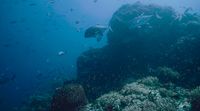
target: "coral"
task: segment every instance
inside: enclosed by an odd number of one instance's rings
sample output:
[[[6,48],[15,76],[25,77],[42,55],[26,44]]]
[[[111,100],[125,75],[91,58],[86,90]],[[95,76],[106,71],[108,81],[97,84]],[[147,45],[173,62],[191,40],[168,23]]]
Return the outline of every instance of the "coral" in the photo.
[[[20,108],[18,109],[21,111],[48,111],[50,107],[51,96],[47,94],[42,94],[38,95],[34,95],[30,96],[30,97],[26,103]]]
[[[110,111],[114,111],[112,110],[116,111],[120,111],[120,109],[119,109],[122,104],[121,105],[122,102],[121,101],[123,98],[123,96],[116,92],[111,92],[108,94],[106,94],[97,99],[97,103],[98,102],[100,106],[104,107],[104,110]]]
[[[168,89],[164,87],[161,83],[156,83],[155,86],[147,84],[142,84],[141,81],[148,80],[150,78],[157,81],[158,80],[154,78],[156,77],[149,77],[142,79],[132,83],[126,85],[119,91],[112,92],[103,95],[94,101],[94,102],[87,105],[80,111],[189,111],[190,109],[190,104],[187,100],[187,96],[185,95],[179,95],[179,93],[175,91],[177,90],[175,89]],[[159,90],[163,89],[168,92],[175,93],[181,98],[177,98],[168,94],[167,94],[163,96]],[[187,92],[184,88],[179,91]],[[161,84],[159,85],[156,84]]]
[[[175,97],[179,95],[175,92],[170,90],[168,90],[165,88],[160,88],[159,91],[161,95],[161,96],[166,97]]]
[[[123,98],[125,97],[117,92],[110,92],[110,93],[103,95],[97,99],[95,103],[97,104],[89,104],[84,107],[82,107],[84,108],[80,110],[83,111],[121,111],[121,109],[119,108],[123,107]]]
[[[147,101],[143,101],[141,107],[142,107],[142,111],[156,111],[157,109],[157,108],[156,104],[150,101],[146,100]],[[164,110],[163,109],[163,111],[164,111]]]
[[[173,44],[171,49],[169,52],[169,59],[171,63],[169,64],[172,66],[180,73],[181,73],[182,79],[182,83],[184,83],[184,86],[191,87],[195,88],[195,87],[200,85],[200,80],[199,82],[200,76],[199,77],[200,73],[199,67],[200,65],[200,52],[198,51],[200,47],[200,34],[195,36],[196,35],[190,34],[192,35],[180,37],[176,42],[177,43]],[[198,31],[194,33],[200,33],[200,31]],[[199,27],[198,30],[200,29]],[[197,29],[192,29],[195,30]],[[187,32],[190,33],[192,32]],[[198,23],[200,23],[199,21]]]
[[[159,99],[155,101],[157,102],[155,102],[157,106],[158,109],[162,111],[176,111],[177,109],[177,104],[175,100],[170,98],[159,98]]]
[[[132,84],[128,84],[124,86],[120,92],[120,93],[124,95],[128,95],[134,93],[135,94],[139,94],[148,95],[150,93],[150,89],[144,85],[143,84],[133,83]]]
[[[163,82],[175,82],[180,78],[180,74],[176,71],[168,67],[158,67],[155,72],[155,75]]]
[[[87,104],[87,100],[84,90],[82,86],[78,84],[65,84],[64,86],[58,89],[57,90],[54,95],[52,100],[51,107],[51,111],[78,111],[80,107],[81,107],[86,104]]]
[[[141,111],[143,110],[139,107],[135,106],[129,106],[125,107],[122,111]]]
[[[149,77],[144,78],[140,80],[138,80],[138,84],[139,83],[149,86],[156,86],[160,85],[159,81],[160,80],[156,77],[149,76]]]
[[[190,94],[191,98],[192,111],[199,111],[200,107],[200,87],[195,88],[194,90],[192,90]]]
[[[183,99],[183,102],[182,100],[178,107],[177,109],[179,109],[176,111],[191,111],[191,105],[187,99]]]

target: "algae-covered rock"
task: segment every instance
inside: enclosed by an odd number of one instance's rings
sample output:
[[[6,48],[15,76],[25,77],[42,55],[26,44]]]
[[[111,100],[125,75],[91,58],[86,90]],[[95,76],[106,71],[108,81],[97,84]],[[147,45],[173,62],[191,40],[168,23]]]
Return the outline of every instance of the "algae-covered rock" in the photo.
[[[180,77],[180,73],[179,73],[171,68],[167,67],[158,67],[156,70],[155,75],[159,78],[161,82],[177,82]]]
[[[170,45],[166,42],[172,42],[173,38],[175,40],[178,34],[177,32],[177,35],[170,36],[175,33],[173,33],[175,28],[180,28],[178,23],[177,25],[176,13],[173,8],[167,7],[163,7],[155,5],[144,5],[138,2],[139,3],[133,4],[129,4],[122,6],[119,10],[114,13],[112,19],[110,20],[110,24],[112,29],[113,30],[108,33],[108,40],[109,44],[113,45],[118,44],[128,45],[133,47],[134,45],[139,46],[142,48],[152,45],[150,48],[155,48],[157,47],[152,47],[158,45],[163,47],[159,49],[164,48],[163,43],[165,43],[165,45]],[[131,46],[130,43],[136,43]],[[157,39],[157,41],[152,42],[152,41]],[[158,42],[161,42],[161,44],[159,45]]]
[[[49,111],[50,107],[51,100],[51,96],[48,94],[36,94],[38,95],[33,95],[29,97],[29,98],[25,103],[24,105],[23,103],[23,106],[19,108],[19,111]]]
[[[78,84],[67,84],[62,87],[56,90],[56,91],[53,97],[51,104],[51,110],[49,111],[77,111],[83,106],[86,104],[87,104],[87,100],[84,90],[82,86]]]
[[[190,95],[191,97],[191,99],[192,111],[199,111],[200,107],[200,87],[195,88],[194,90],[192,90]]]

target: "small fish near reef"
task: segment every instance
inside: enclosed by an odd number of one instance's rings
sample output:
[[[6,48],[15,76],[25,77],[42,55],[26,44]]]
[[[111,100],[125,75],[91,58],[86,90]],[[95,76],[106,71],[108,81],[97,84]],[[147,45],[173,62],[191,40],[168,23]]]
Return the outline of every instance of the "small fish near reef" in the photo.
[[[101,40],[104,34],[104,32],[110,27],[101,25],[97,24],[99,25],[92,26],[88,28],[85,32],[85,33],[84,37],[87,38],[96,38],[98,42]]]

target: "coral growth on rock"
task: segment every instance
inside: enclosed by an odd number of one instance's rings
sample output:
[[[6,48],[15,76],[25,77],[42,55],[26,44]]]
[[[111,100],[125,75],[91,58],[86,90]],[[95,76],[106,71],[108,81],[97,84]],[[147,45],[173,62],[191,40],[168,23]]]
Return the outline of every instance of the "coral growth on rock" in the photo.
[[[155,72],[155,76],[156,76],[163,82],[178,82],[180,77],[180,73],[179,73],[176,71],[168,67],[158,67]]]
[[[27,101],[27,103],[26,101],[20,109],[19,107],[19,111],[49,111],[50,105],[51,96],[47,94],[43,94],[39,95],[35,95],[31,96],[30,97]]]
[[[78,84],[68,84],[58,89],[57,90],[54,95],[52,100],[51,107],[50,111],[78,111],[79,109],[80,108],[86,104],[87,104],[87,98],[86,98],[84,90],[82,86]]]
[[[176,12],[175,10],[169,7],[163,7],[155,5],[144,5],[140,3],[134,4],[128,4],[123,6],[116,11],[113,15],[109,23],[111,30],[108,31],[107,36],[108,40],[108,44],[102,48],[96,49],[91,49],[81,54],[77,62],[77,79],[83,86],[86,90],[86,93],[89,99],[94,99],[104,93],[117,88],[121,86],[127,78],[132,78],[136,79],[144,77],[151,73],[152,69],[160,69],[158,77],[164,81],[169,82],[180,83],[179,85],[186,87],[194,87],[200,84],[200,67],[200,53],[198,50],[200,47],[200,17],[197,13],[192,13],[188,10],[181,14]]]
[[[74,84],[66,82],[62,87],[57,89],[52,99],[50,111],[133,111],[190,111],[191,109],[194,111],[199,111],[200,107],[200,88],[198,87],[190,92],[184,88],[188,88],[195,87],[200,85],[200,21],[200,15],[191,12],[187,10],[181,14],[169,7],[163,7],[155,5],[144,5],[139,3],[124,5],[115,12],[112,17],[109,24],[110,29],[107,33],[108,44],[101,48],[94,48],[84,52],[80,55],[77,61],[77,79]],[[43,102],[37,99],[33,99],[30,103],[36,109],[24,109],[31,111],[42,111],[43,106]],[[89,105],[88,103],[88,99],[92,101]],[[128,85],[127,83],[131,81]]]
[[[190,111],[191,107],[187,97],[189,93],[186,89],[177,90],[178,87],[170,88],[166,88],[160,83],[156,77],[148,77],[143,79],[142,79],[132,83],[126,85],[120,90],[115,92],[111,92],[107,94],[105,94],[100,97],[94,102],[85,106],[81,111]],[[169,92],[172,94],[168,94]],[[166,94],[162,94],[162,93],[166,93]]]
[[[192,111],[199,111],[200,109],[200,87],[195,88],[194,90],[192,90],[190,94],[192,107]]]

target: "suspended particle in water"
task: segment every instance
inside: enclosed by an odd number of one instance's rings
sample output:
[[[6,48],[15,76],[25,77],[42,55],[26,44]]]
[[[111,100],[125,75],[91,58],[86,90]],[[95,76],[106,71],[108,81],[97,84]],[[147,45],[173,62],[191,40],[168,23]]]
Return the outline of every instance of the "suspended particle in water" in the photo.
[[[65,55],[65,52],[64,51],[60,51],[59,50],[58,55],[61,56]]]

